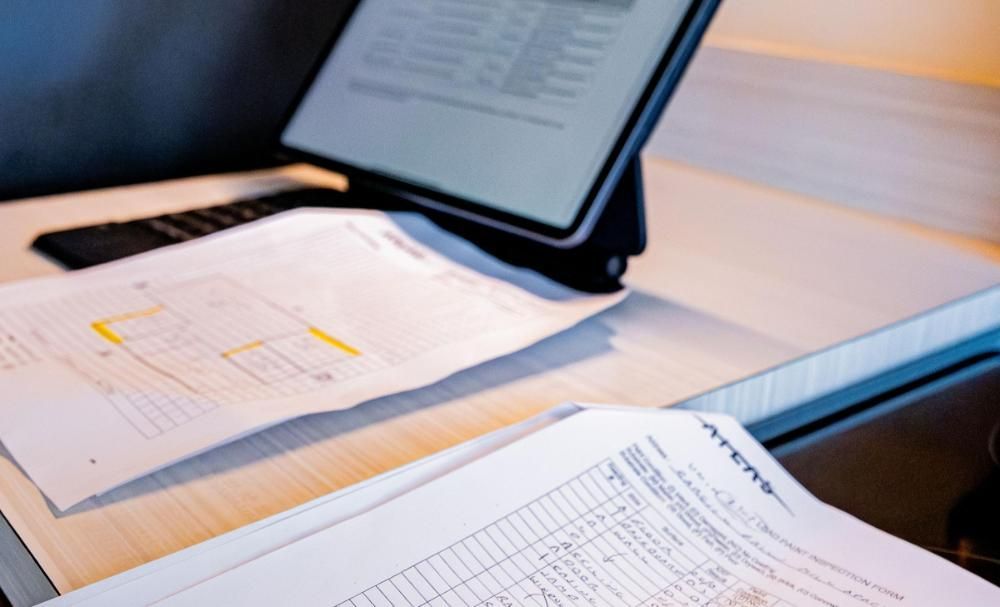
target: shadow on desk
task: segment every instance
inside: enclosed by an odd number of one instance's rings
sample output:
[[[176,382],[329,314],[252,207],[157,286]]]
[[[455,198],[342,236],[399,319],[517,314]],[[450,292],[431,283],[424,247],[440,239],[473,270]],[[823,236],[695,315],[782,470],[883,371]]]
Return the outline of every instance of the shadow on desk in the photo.
[[[455,374],[431,386],[366,402],[351,409],[297,418],[165,468],[60,513],[48,503],[53,518],[62,518],[184,486],[221,508],[242,510],[241,520],[258,520],[262,503],[268,513],[278,504],[298,503],[414,460],[414,454],[391,446],[398,439],[420,444],[423,456],[522,419],[567,400],[627,403],[659,407],[673,402],[665,395],[684,390],[690,397],[718,380],[704,372],[709,365],[740,376],[794,355],[788,346],[768,339],[748,329],[644,292],[633,291],[621,304],[522,351]],[[394,460],[371,466],[368,449],[377,440],[379,450],[394,452]],[[450,408],[449,413],[436,420],[420,413],[437,407]],[[265,495],[284,491],[295,493],[277,500]],[[477,416],[467,415],[466,408],[474,408]],[[664,349],[663,339],[670,339],[670,349]],[[604,370],[599,376],[592,372],[597,366]],[[412,422],[399,420],[412,415]]]
[[[612,331],[598,320],[592,319],[565,332],[542,341],[521,352],[503,357],[461,372],[430,386],[370,401],[347,410],[309,415],[291,420],[170,466],[158,472],[145,476],[100,496],[91,498],[61,513],[46,499],[47,504],[53,515],[58,518],[98,509],[104,506],[210,477],[309,447],[390,419],[410,415],[419,411],[455,401],[610,352]],[[11,459],[10,454],[0,446],[0,456]]]

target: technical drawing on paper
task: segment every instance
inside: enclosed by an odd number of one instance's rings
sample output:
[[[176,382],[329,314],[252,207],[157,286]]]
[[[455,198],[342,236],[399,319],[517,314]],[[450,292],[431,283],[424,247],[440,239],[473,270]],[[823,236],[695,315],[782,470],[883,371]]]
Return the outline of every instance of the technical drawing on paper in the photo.
[[[231,279],[216,275],[163,287],[139,283],[130,287],[96,291],[0,311],[0,336],[21,348],[28,341],[51,358],[69,366],[95,386],[138,431],[150,439],[222,405],[301,394],[385,365],[380,357],[364,356],[359,349],[337,338],[329,328],[315,326]],[[27,335],[15,336],[14,327],[29,327]],[[20,364],[30,364],[33,360],[22,354]],[[17,362],[11,355],[9,367]],[[119,364],[125,356],[128,364]]]

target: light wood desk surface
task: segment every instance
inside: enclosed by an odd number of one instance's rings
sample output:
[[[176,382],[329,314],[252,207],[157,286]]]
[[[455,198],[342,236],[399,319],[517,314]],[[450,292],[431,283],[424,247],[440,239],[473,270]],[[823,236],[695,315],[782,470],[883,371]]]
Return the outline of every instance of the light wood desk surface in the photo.
[[[618,307],[525,351],[470,369],[428,388],[371,402],[349,411],[312,416],[292,421],[161,471],[63,513],[55,513],[7,455],[0,457],[0,508],[61,593],[72,590],[524,418],[567,399],[664,407],[690,399],[752,421],[870,373],[1000,325],[1000,288],[1000,258],[1000,247],[874,216],[649,157],[645,162],[651,247],[627,273],[633,293]],[[55,273],[61,270],[27,249],[33,236],[47,230],[195,207],[302,183],[340,183],[334,175],[296,165],[275,171],[192,179],[28,200],[0,205],[0,282]],[[873,338],[844,342],[889,326]]]

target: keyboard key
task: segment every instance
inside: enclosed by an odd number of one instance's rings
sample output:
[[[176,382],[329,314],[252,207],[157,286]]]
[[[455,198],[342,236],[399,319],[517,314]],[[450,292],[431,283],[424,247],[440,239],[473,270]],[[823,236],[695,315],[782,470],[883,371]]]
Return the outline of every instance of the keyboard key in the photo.
[[[161,218],[152,218],[145,220],[141,220],[135,223],[137,223],[167,237],[177,242],[184,242],[198,237],[168,222]]]
[[[218,227],[212,223],[202,220],[192,213],[178,213],[165,216],[163,219],[169,223],[180,229],[195,235],[196,236],[203,236],[218,231]]]
[[[192,211],[193,214],[205,221],[213,224],[220,229],[233,227],[242,223],[224,204],[223,206],[213,207]]]

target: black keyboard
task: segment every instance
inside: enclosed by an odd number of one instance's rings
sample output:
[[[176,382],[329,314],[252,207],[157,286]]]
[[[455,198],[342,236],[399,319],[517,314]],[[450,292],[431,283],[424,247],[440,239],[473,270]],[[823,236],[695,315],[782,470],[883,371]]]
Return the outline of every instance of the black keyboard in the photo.
[[[119,223],[108,223],[43,234],[34,241],[32,247],[72,269],[79,269],[119,259],[165,246],[188,241],[273,215],[283,211],[306,206],[344,206],[347,197],[339,191],[320,188],[310,188],[285,191],[267,196],[239,200],[224,204]]]

